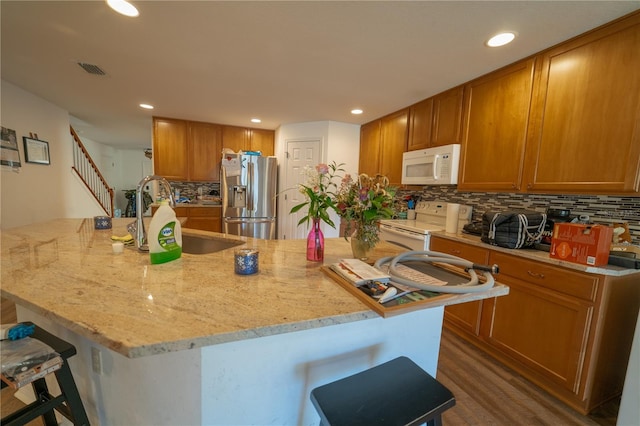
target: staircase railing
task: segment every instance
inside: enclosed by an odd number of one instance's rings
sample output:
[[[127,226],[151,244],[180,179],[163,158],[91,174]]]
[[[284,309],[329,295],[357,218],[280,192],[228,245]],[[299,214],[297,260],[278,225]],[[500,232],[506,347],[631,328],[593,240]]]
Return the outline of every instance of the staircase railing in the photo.
[[[78,136],[72,127],[70,127],[70,132],[75,143],[73,145],[73,160],[74,164],[72,168],[76,173],[103,209],[108,216],[113,217],[114,194],[114,190],[110,187],[94,162]]]

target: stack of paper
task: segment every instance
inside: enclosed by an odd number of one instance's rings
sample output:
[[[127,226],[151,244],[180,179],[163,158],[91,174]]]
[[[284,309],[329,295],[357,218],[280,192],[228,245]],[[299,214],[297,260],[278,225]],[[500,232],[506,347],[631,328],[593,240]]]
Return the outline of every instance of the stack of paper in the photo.
[[[376,281],[383,283],[387,283],[390,279],[389,275],[384,273],[370,265],[358,259],[341,259],[339,263],[335,263],[329,266],[331,269],[336,272],[356,286],[359,286],[369,282]]]

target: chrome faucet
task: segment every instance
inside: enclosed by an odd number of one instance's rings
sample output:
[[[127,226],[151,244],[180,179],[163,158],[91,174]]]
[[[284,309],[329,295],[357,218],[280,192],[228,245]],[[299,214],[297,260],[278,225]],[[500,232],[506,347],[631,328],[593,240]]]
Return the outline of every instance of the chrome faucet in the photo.
[[[143,220],[144,207],[142,194],[145,186],[152,181],[156,180],[163,186],[166,193],[168,194],[171,206],[175,208],[175,201],[172,189],[168,181],[164,177],[156,175],[149,175],[142,179],[139,183],[136,189],[136,220],[128,225],[127,228],[129,232],[134,238],[136,246],[139,251],[149,251],[146,232]]]

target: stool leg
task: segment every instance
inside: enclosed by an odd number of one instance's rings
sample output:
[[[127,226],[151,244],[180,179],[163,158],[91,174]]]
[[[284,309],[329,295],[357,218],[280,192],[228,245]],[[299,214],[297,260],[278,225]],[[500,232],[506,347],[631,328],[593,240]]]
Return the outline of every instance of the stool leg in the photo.
[[[36,395],[36,399],[42,402],[46,402],[49,398],[49,393],[45,378],[41,378],[33,382],[32,386]],[[55,412],[52,408],[50,411],[45,412],[42,416],[45,426],[57,426],[57,422]]]
[[[72,419],[75,426],[89,426],[89,421],[80,397],[78,390],[67,362],[65,362],[60,369],[55,371],[55,374],[62,392],[65,397]]]
[[[433,418],[426,423],[427,426],[442,426],[442,420],[441,415],[437,415],[437,416]]]

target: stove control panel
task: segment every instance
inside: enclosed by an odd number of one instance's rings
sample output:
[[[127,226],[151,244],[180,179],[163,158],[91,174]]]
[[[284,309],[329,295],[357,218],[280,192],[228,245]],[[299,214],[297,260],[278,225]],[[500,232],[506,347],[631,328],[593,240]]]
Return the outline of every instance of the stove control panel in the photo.
[[[424,223],[435,224],[444,226],[446,222],[447,208],[447,202],[435,201],[419,201],[416,206],[416,221]],[[461,204],[459,210],[459,222],[461,227],[465,224],[470,223],[472,214],[473,207]]]

